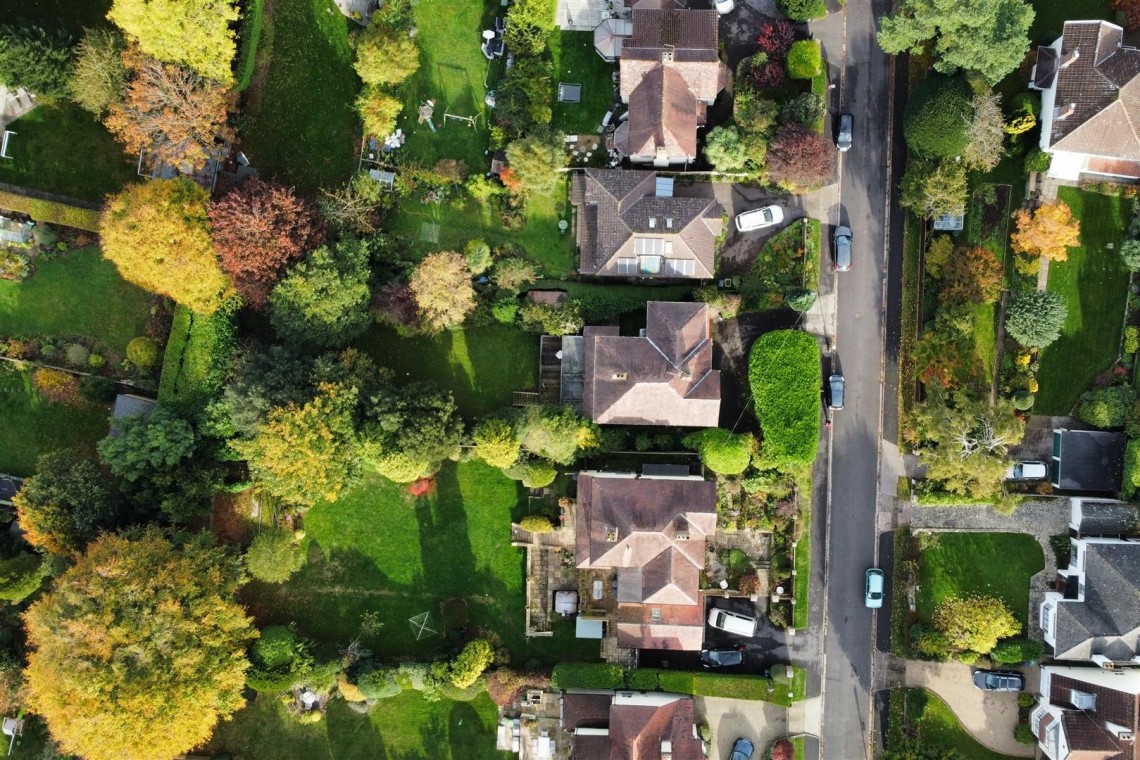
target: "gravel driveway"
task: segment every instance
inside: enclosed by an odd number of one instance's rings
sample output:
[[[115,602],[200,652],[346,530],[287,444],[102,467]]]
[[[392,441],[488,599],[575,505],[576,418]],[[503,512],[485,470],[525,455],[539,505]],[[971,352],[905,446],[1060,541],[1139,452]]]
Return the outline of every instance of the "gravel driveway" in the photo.
[[[757,749],[755,757],[760,757],[770,744],[776,740],[787,736],[787,709],[766,702],[697,696],[695,700],[696,723],[706,723],[711,727],[713,734],[710,758],[727,758],[733,743],[740,736],[752,741]]]

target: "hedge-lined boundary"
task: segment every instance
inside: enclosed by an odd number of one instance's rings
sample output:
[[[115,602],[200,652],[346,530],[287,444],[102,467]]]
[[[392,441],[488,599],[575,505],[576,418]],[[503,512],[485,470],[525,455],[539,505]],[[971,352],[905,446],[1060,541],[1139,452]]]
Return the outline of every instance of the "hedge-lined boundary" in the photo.
[[[761,336],[752,346],[749,361],[749,377],[757,416],[763,432],[761,460],[774,463],[811,463],[816,458],[820,435],[821,395],[820,353],[816,338],[808,333],[796,330],[776,330]]]
[[[786,707],[805,697],[806,673],[801,667],[792,666],[793,674],[789,681],[784,665],[772,665],[771,678],[759,676],[636,668],[624,673],[620,666],[607,663],[560,663],[553,668],[552,685],[558,689],[628,689],[640,691],[659,691],[700,696],[711,696],[768,702]]]
[[[92,232],[98,232],[102,212],[91,204],[77,200],[56,200],[24,194],[31,191],[18,192],[8,189],[14,186],[0,186],[0,208],[29,215],[34,221],[80,229]]]
[[[262,37],[264,21],[263,17],[265,0],[247,0],[238,32],[239,42],[239,51],[235,66],[236,91],[242,92],[250,85],[256,65],[256,58],[258,47]]]
[[[159,387],[158,396],[160,402],[181,404],[193,407],[202,404],[219,391],[228,373],[236,341],[236,331],[232,316],[224,308],[212,315],[198,314],[180,304],[175,310],[169,338],[167,344]]]

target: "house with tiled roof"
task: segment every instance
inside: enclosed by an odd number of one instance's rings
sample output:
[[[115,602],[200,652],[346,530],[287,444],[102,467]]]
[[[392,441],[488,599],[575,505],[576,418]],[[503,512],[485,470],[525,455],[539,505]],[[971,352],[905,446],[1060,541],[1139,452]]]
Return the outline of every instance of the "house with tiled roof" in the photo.
[[[703,600],[698,579],[705,565],[706,539],[716,531],[716,485],[697,476],[637,476],[631,473],[587,472],[579,473],[574,561],[580,570],[602,570],[612,574],[616,586],[616,607],[607,623],[617,638],[617,646],[628,649],[700,650],[703,640]]]
[[[1093,666],[1070,666],[1053,664],[1041,668],[1038,703],[1030,715],[1030,724],[1042,755],[1051,760],[1136,760],[1135,734],[1140,726],[1140,668],[1117,668],[1109,669]]]
[[[711,9],[687,9],[677,0],[638,0],[632,8],[632,35],[620,45],[620,97],[629,106],[627,119],[618,126],[614,136],[615,148],[634,163],[651,163],[656,166],[688,163],[697,159],[697,130],[705,124],[708,108],[729,82],[729,70],[718,56],[718,13]]]
[[[671,279],[710,279],[714,277],[716,243],[724,227],[725,211],[714,198],[674,197],[671,179],[659,178],[655,172],[603,169],[587,169],[572,176],[570,200],[576,211],[576,240],[580,255],[579,272],[584,275]]]
[[[587,327],[583,329],[582,346],[581,412],[597,424],[646,425],[686,427],[717,427],[720,413],[721,385],[720,371],[712,368],[713,351],[707,305],[699,303],[651,302],[647,304],[645,331],[641,336],[622,336],[617,326]]]
[[[1122,27],[1102,20],[1066,21],[1063,33],[1052,45],[1039,47],[1029,87],[1041,91],[1041,131],[1040,148],[1052,155],[1049,177],[1075,181],[1086,175],[1108,179],[1140,179],[1140,49],[1124,45]]]

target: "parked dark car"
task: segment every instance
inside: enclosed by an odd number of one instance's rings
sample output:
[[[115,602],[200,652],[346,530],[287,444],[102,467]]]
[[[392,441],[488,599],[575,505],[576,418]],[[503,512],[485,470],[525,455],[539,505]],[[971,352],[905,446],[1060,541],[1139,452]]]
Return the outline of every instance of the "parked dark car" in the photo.
[[[734,743],[728,760],[751,760],[754,750],[754,746],[752,742],[742,737],[737,739]]]
[[[1021,673],[1014,671],[976,670],[973,676],[973,680],[976,687],[985,691],[1004,692],[1019,692],[1023,690],[1025,684],[1024,677]]]
[[[844,152],[850,149],[853,139],[853,115],[846,113],[840,115],[839,126],[836,137],[836,144],[839,151]]]
[[[705,667],[713,668],[739,666],[744,663],[746,649],[743,645],[731,648],[707,649],[701,650],[700,660]]]

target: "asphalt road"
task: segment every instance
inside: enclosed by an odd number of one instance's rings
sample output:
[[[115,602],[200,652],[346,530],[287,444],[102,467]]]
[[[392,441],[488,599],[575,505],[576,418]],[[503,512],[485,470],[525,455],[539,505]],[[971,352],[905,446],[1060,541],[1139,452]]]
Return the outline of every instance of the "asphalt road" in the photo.
[[[821,754],[828,760],[854,760],[868,757],[871,720],[872,613],[863,605],[863,571],[876,563],[875,544],[882,400],[885,246],[889,112],[888,59],[875,42],[875,19],[890,11],[887,0],[851,0],[836,21],[845,20],[845,52],[839,98],[840,109],[854,114],[854,146],[841,157],[840,218],[827,220],[853,229],[853,264],[850,271],[838,274],[836,362],[846,378],[846,408],[833,414],[831,489],[828,518],[824,700]],[[828,49],[829,59],[840,61],[839,50]],[[825,46],[833,48],[839,41],[824,38]]]

